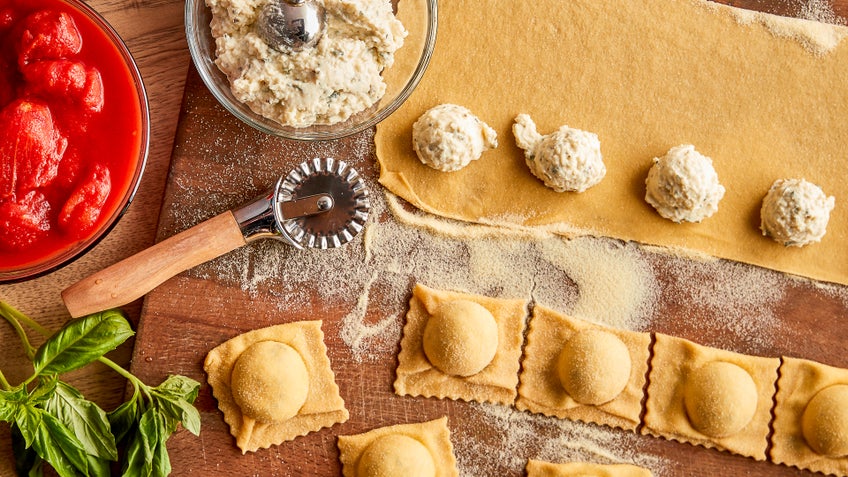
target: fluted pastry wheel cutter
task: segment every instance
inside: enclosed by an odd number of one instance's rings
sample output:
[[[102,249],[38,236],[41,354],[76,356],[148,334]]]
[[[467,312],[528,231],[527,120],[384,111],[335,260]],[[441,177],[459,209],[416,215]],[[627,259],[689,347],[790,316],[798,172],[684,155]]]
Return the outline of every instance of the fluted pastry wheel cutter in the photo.
[[[287,175],[280,178],[270,190],[253,201],[233,210],[229,210],[79,281],[62,292],[64,303],[72,316],[77,317],[120,306],[137,299],[176,274],[229,252],[246,244],[261,239],[270,238],[283,241],[299,249],[308,248],[328,249],[338,247],[350,241],[364,228],[370,209],[369,195],[364,183],[356,171],[343,161],[338,161],[331,158],[317,158],[302,163]]]

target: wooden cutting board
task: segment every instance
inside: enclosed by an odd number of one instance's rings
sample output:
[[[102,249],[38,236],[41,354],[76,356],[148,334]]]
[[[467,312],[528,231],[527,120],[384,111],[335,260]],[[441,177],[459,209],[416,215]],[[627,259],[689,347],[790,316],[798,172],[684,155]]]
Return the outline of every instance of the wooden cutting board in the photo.
[[[278,289],[258,289],[243,286],[255,270],[233,267],[226,257],[166,282],[147,296],[141,315],[131,371],[152,385],[172,374],[183,374],[203,383],[196,403],[203,419],[200,438],[180,429],[168,444],[174,475],[296,475],[341,476],[335,437],[393,424],[424,421],[447,415],[462,469],[470,475],[524,475],[515,465],[516,459],[534,458],[542,451],[539,436],[562,443],[562,456],[568,456],[584,437],[600,431],[610,453],[647,459],[657,475],[727,475],[780,476],[809,475],[800,470],[619,430],[576,425],[577,432],[556,426],[552,419],[529,419],[525,413],[510,415],[495,407],[457,401],[401,397],[392,392],[398,345],[375,352],[376,358],[362,361],[341,336],[341,320],[357,306],[360,296],[356,288],[324,299],[316,290],[322,276],[315,276],[316,289],[309,287],[290,297]],[[265,326],[309,319],[322,319],[328,352],[340,391],[350,413],[350,421],[271,448],[242,456],[220,414],[201,366],[209,350],[237,334]],[[351,162],[364,176],[376,177],[371,131],[334,143],[300,143],[271,138],[245,126],[219,106],[193,70],[189,74],[158,231],[158,241],[263,192],[279,176],[306,158],[328,155]],[[742,290],[750,273],[766,273],[783,291],[776,302],[757,306],[741,303],[739,312],[768,318],[769,340],[739,339],[727,331],[727,321],[692,297],[698,293],[681,293],[681,285],[726,294],[733,301],[734,284],[718,286],[709,275],[716,265],[687,264],[688,270],[703,268],[700,280],[680,285],[679,259],[649,252],[641,252],[659,282],[658,301],[653,310],[650,330],[690,339],[703,344],[745,353],[806,358],[841,367],[848,367],[848,355],[842,345],[848,341],[848,329],[840,322],[848,310],[848,291],[839,287],[828,288],[726,261],[718,265]],[[409,295],[400,300],[372,300],[367,316],[389,316],[404,312]],[[309,267],[311,262],[291,253],[281,267]],[[280,243],[248,247],[288,247]],[[760,333],[760,327],[753,326],[750,333]],[[281,307],[285,301],[301,303]]]
[[[168,443],[175,474],[224,475],[341,475],[335,437],[386,425],[420,421],[447,415],[459,455],[475,454],[475,475],[523,475],[501,460],[505,454],[536,456],[538,443],[523,444],[500,425],[493,426],[487,407],[454,401],[401,397],[392,392],[397,349],[374,361],[358,362],[350,347],[340,337],[340,319],[358,304],[356,292],[328,302],[309,290],[312,299],[299,309],[280,311],[278,290],[245,290],[240,284],[243,271],[215,265],[173,278],[149,294],[142,312],[131,371],[149,383],[158,383],[169,374],[185,374],[203,383],[197,402],[203,426],[200,438],[180,429]],[[207,384],[201,365],[209,349],[240,333],[268,325],[315,318],[324,319],[325,340],[340,389],[351,415],[349,422],[252,454],[240,455]],[[315,154],[333,153],[338,158],[350,160],[364,174],[375,174],[370,154],[355,158],[372,137],[370,132],[335,143],[299,144],[267,137],[246,127],[220,107],[193,71],[189,75],[159,230],[159,240],[258,194],[282,172]],[[680,293],[661,293],[652,321],[652,330],[682,337],[708,345],[769,356],[791,355],[848,368],[848,356],[842,344],[848,341],[848,328],[839,323],[848,310],[845,294],[822,290],[812,284],[773,274],[785,291],[779,303],[772,303],[775,337],[754,350],[747,340],[729,341],[721,321]],[[659,475],[728,475],[785,476],[806,474],[791,468],[622,431],[603,430],[626,442],[632,455],[656,456],[661,465],[656,470]],[[680,287],[673,265],[681,260],[644,252],[662,287]],[[386,315],[405,310],[406,300],[370,308],[369,314]],[[543,436],[552,432],[545,420],[532,423]],[[709,287],[714,285],[708,277],[690,286]],[[749,267],[726,262],[720,266],[743,270]],[[306,266],[293,255],[289,267]],[[743,288],[746,273],[736,273]],[[470,441],[483,453],[463,446]],[[620,441],[613,450],[622,451]]]

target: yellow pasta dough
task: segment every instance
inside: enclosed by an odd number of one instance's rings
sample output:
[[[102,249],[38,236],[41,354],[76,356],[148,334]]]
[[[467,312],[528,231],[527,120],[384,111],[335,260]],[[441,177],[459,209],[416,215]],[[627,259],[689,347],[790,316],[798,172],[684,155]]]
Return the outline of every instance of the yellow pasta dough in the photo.
[[[496,321],[490,312],[480,304],[467,300],[456,300],[443,302],[428,319],[423,332],[423,349],[428,360],[437,368],[447,374],[466,377],[479,373],[493,360],[498,348],[498,330]]]
[[[398,361],[397,376],[394,385],[396,394],[512,404],[515,400],[523,334],[527,312],[527,302],[523,300],[510,300],[432,289],[418,283],[414,288],[406,318]],[[469,316],[477,325],[461,322]],[[428,327],[432,319],[438,320],[435,326]],[[495,322],[495,329],[491,329],[491,320]]]
[[[560,464],[544,462],[530,459],[526,467],[527,477],[572,477],[576,476],[585,477],[651,477],[653,474],[647,469],[633,465],[627,464],[599,464],[580,462],[560,463]]]
[[[812,361],[788,357],[784,357],[780,369],[780,377],[778,381],[770,457],[775,462],[813,471],[844,476],[848,474],[848,400],[848,370],[829,366]]]
[[[415,438],[399,434],[387,434],[376,439],[366,447],[359,460],[356,477],[389,477],[394,476],[417,477],[435,477],[436,473],[433,457],[427,447]]]
[[[295,416],[306,400],[309,387],[309,376],[302,358],[294,349],[287,345],[276,341],[261,341],[250,345],[236,360],[231,373],[231,388],[234,400],[244,414],[261,422],[280,422]]]
[[[684,339],[656,333],[646,398],[643,432],[649,434],[683,442],[720,449],[761,460],[765,459],[779,359],[750,356],[700,345]]]
[[[621,393],[629,381],[632,365],[628,348],[619,338],[610,332],[598,329],[588,329],[577,332],[565,343],[557,364],[557,368],[561,383],[568,394],[581,404],[598,405],[611,401]]]
[[[814,396],[807,405],[802,416],[802,433],[807,444],[817,453],[824,456],[836,458],[848,456],[848,384],[837,384],[823,389]]]
[[[716,438],[734,435],[743,429],[751,420],[756,412],[758,401],[758,393],[756,384],[750,374],[744,369],[732,363],[721,361],[712,361],[690,372],[686,378],[684,393],[684,404],[688,418],[694,428],[705,435]]]
[[[347,420],[348,415],[327,356],[320,321],[305,321],[279,325],[247,332],[222,343],[209,352],[204,363],[210,386],[238,447],[245,453],[268,447]]]
[[[514,3],[497,0],[472,0],[440,3],[438,42],[426,75],[409,99],[377,127],[376,146],[381,167],[380,180],[388,189],[424,211],[466,221],[554,228],[564,234],[602,235],[672,248],[691,250],[821,280],[848,283],[848,208],[839,206],[848,194],[848,169],[843,165],[848,137],[848,89],[848,44],[845,27],[767,16],[699,0],[583,0],[560,2],[552,9],[549,2],[525,2],[516,16]],[[518,113],[530,114],[543,132],[565,125],[598,134],[607,171],[603,181],[582,193],[556,193],[530,174],[510,129]],[[700,223],[677,224],[662,218],[645,200],[645,180],[653,158],[680,144],[691,144],[711,158],[726,193],[716,214]],[[495,129],[502,144],[462,170],[446,174],[422,165],[412,149],[412,124],[426,110],[445,101],[465,105]],[[758,227],[761,201],[776,178],[804,177],[837,198],[823,241],[800,249],[788,248],[762,235]],[[396,56],[397,64],[412,63],[418,59],[400,50]],[[812,32],[818,32],[830,42],[828,51]],[[410,11],[405,19],[422,18],[421,12]]]
[[[639,425],[642,408],[643,389],[648,369],[650,334],[604,327],[565,315],[540,305],[535,305],[529,326],[516,405],[518,409],[553,416],[590,422],[633,430]]]
[[[338,444],[344,477],[453,477],[459,475],[457,468],[446,417],[431,421],[419,423],[394,425],[375,429],[361,434],[338,437]]]

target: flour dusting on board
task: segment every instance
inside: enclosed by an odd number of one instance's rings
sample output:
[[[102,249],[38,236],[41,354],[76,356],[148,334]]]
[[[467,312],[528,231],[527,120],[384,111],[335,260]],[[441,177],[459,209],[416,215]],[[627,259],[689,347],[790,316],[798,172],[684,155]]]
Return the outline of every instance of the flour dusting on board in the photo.
[[[846,19],[839,16],[834,11],[831,0],[807,0],[800,2],[797,6],[795,14],[798,18],[814,21],[838,25],[846,25]]]
[[[829,1],[825,0],[809,0],[798,3],[794,13],[797,18],[790,18],[762,12],[737,8],[729,7],[704,0],[699,0],[701,4],[713,10],[727,10],[741,25],[760,24],[775,36],[787,38],[797,41],[810,52],[816,55],[822,55],[834,50],[848,34],[848,28],[844,27],[845,21],[835,14]]]
[[[473,403],[472,407],[479,416],[479,424],[489,429],[486,436],[496,436],[497,443],[480,441],[472,436],[465,436],[460,429],[454,436],[462,445],[455,449],[458,462],[463,475],[470,476],[486,475],[486,469],[478,466],[479,455],[488,455],[512,470],[519,472],[524,468],[528,457],[510,450],[525,447],[535,449],[528,458],[551,462],[591,462],[603,464],[616,464],[627,463],[650,469],[654,475],[658,477],[666,475],[665,463],[656,457],[638,452],[640,437],[634,433],[612,431],[604,427],[519,411],[505,406]]]

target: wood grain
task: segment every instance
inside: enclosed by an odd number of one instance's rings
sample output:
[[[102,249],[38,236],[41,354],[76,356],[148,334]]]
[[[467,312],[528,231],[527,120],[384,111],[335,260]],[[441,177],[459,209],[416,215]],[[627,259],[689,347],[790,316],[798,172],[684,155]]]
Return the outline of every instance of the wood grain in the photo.
[[[134,351],[130,342],[111,356],[120,363],[131,365],[134,372],[153,385],[173,373],[185,374],[205,383],[201,364],[209,348],[241,332],[282,322],[323,317],[331,362],[352,418],[347,423],[256,454],[240,455],[205,384],[197,401],[204,427],[200,438],[181,430],[169,442],[175,475],[340,475],[334,436],[360,432],[379,426],[449,416],[452,431],[459,442],[476,438],[493,452],[479,455],[481,475],[518,475],[504,470],[501,460],[507,454],[533,455],[534,448],[505,448],[506,439],[477,406],[459,402],[397,397],[390,390],[396,364],[395,352],[374,363],[360,363],[340,338],[340,318],[357,304],[355,295],[330,303],[315,298],[296,312],[282,317],[273,297],[252,294],[237,285],[237,279],[215,279],[188,272],[167,282],[148,295],[143,311],[139,300],[125,308],[134,323],[140,319]],[[90,4],[103,14],[126,40],[139,65],[150,97],[152,125],[151,152],[143,181],[132,208],[108,238],[78,262],[43,278],[24,283],[0,286],[0,296],[55,330],[69,318],[59,293],[70,284],[184,229],[187,216],[195,215],[194,224],[253,196],[296,161],[286,156],[293,151],[313,152],[316,146],[270,139],[242,125],[215,102],[194,72],[190,74],[181,116],[179,111],[190,60],[183,33],[183,2],[175,0],[90,0]],[[840,322],[848,307],[841,295],[777,274],[772,278],[786,290],[778,303],[771,303],[774,334],[763,346],[756,340],[743,339],[721,326],[722,320],[699,307],[682,283],[677,261],[646,254],[664,287],[654,314],[652,331],[669,333],[712,346],[768,356],[792,355],[848,368],[848,355],[844,350],[848,329]],[[806,472],[659,439],[636,436],[635,453],[660,457],[667,464],[664,475],[711,475],[794,476]],[[94,365],[74,373],[69,380],[108,411],[122,401],[125,382],[103,366]],[[13,383],[32,372],[11,329],[0,324],[0,368]],[[799,3],[776,0],[744,0],[723,3],[780,14],[795,14]],[[7,425],[0,425],[0,476],[14,475]],[[333,150],[339,159],[360,155],[356,138],[318,146]],[[235,147],[256,155],[256,160],[234,165],[215,161],[232,154]],[[204,184],[198,172],[211,169],[229,180]],[[848,16],[848,0],[832,0],[833,9],[844,21]],[[542,425],[537,434],[548,437],[551,430]],[[746,274],[739,272],[735,277],[743,287]],[[365,165],[371,159],[366,153],[358,162]],[[754,305],[746,313],[765,313]],[[708,268],[703,279],[709,284]],[[394,303],[401,310],[406,304]]]

